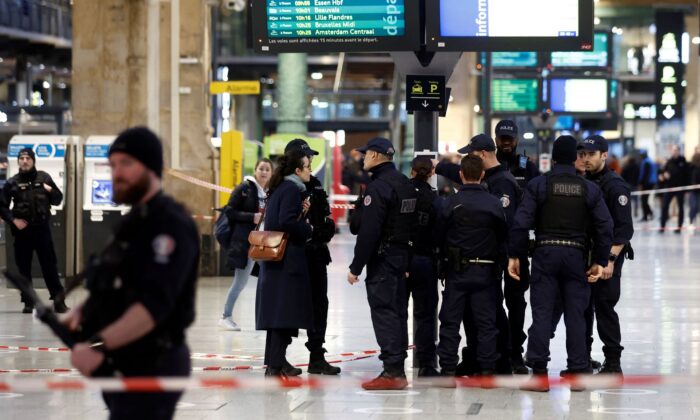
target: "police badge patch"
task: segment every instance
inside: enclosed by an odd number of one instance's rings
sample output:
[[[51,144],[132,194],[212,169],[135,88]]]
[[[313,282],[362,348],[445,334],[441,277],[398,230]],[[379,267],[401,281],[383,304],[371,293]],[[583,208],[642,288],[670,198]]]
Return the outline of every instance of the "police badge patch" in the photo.
[[[152,245],[154,251],[155,257],[155,262],[162,264],[166,264],[170,261],[169,257],[175,249],[175,241],[171,236],[164,234],[159,235],[153,240]]]
[[[364,206],[368,206],[370,205],[372,201],[371,196],[367,195],[364,199]]]
[[[621,206],[625,206],[627,205],[629,200],[627,196],[623,195],[621,195],[618,197],[618,201]]]
[[[500,199],[500,200],[502,204],[503,208],[505,208],[509,207],[510,203],[510,200],[508,195],[503,195]]]

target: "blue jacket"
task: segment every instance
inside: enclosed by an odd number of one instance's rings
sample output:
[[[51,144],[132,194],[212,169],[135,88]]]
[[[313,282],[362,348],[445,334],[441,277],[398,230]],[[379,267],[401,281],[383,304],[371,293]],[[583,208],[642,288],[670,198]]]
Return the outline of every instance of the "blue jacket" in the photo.
[[[521,203],[516,214],[515,219],[510,231],[509,246],[509,257],[526,258],[528,251],[529,231],[536,227],[538,212],[547,197],[547,176],[538,176],[528,183]],[[590,181],[586,181],[586,203],[590,213],[591,229],[594,234],[593,262],[602,266],[607,265],[612,244],[613,221],[604,201],[603,194],[596,184]],[[561,165],[555,164],[552,170],[552,174],[563,173],[576,174],[575,168],[571,165]],[[585,233],[571,235],[570,240],[581,243],[586,243]],[[535,231],[536,240],[559,239],[545,235]]]

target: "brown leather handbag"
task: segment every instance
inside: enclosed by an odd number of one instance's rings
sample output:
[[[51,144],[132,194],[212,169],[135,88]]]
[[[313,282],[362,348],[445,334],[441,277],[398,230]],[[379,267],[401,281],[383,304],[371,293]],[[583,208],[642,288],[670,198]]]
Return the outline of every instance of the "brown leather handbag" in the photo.
[[[261,224],[264,219],[264,210],[261,218],[261,222],[257,224],[255,230],[251,231],[248,239],[250,246],[248,254],[249,258],[255,261],[265,261],[278,262],[282,260],[284,256],[288,241],[288,233],[277,231],[263,231],[259,230]],[[300,221],[304,216],[305,212],[300,215]]]

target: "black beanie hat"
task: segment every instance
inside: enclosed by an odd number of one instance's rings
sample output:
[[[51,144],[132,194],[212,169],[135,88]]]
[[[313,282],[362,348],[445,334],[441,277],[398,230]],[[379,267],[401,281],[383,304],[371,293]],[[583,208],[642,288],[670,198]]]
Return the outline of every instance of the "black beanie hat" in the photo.
[[[577,140],[573,136],[567,135],[562,135],[556,139],[553,145],[552,160],[558,164],[573,164],[577,158]]]
[[[158,177],[161,178],[163,169],[163,151],[161,142],[155,133],[145,127],[135,127],[123,131],[116,139],[110,147],[108,156],[115,152],[120,152],[128,154],[141,162],[148,168],[155,172]]]
[[[18,154],[18,161],[23,154],[28,155],[35,163],[36,161],[36,157],[34,152],[31,148],[27,147],[22,149],[21,149]]]

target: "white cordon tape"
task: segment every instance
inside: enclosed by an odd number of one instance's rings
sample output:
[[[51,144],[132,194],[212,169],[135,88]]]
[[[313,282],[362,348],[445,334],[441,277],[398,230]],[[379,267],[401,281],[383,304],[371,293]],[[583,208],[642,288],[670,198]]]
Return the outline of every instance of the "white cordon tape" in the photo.
[[[635,191],[630,194],[634,196],[645,195],[660,194],[674,192],[690,191],[693,190],[700,189],[700,183],[695,185],[680,187],[667,188],[659,189],[647,190],[639,191]]]
[[[53,348],[55,347],[42,347],[20,346],[10,346],[0,345],[0,350],[8,350],[31,351],[55,352],[69,352],[71,349],[64,347]]]
[[[349,388],[359,388],[363,379],[355,377],[327,378],[311,375],[306,377],[268,378],[261,376],[250,376],[218,378],[156,377],[132,378],[100,378],[96,379],[78,378],[48,380],[36,378],[11,378],[0,382],[0,392],[18,392],[81,391],[134,392],[174,392],[201,389],[250,389],[276,390],[293,388],[328,389]],[[627,386],[683,386],[700,387],[700,376],[661,376],[657,375],[639,376],[601,375],[581,375],[564,378],[552,377],[532,377],[515,375],[475,378],[443,378],[417,379],[412,381],[412,388],[426,387],[493,388],[518,389],[524,386],[576,387],[590,390],[616,388]]]

